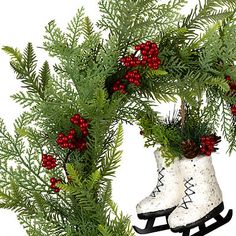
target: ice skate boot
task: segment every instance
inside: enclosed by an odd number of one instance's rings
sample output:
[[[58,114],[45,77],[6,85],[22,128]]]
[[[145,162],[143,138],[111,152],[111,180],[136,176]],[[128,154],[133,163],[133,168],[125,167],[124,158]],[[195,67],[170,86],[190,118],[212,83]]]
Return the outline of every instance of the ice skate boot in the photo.
[[[136,208],[137,214],[139,219],[147,220],[147,223],[145,229],[141,229],[135,226],[132,226],[136,232],[140,234],[145,234],[165,230],[170,228],[168,224],[158,226],[154,226],[155,219],[162,216],[166,217],[175,209],[179,202],[181,198],[183,189],[183,184],[179,169],[179,165],[178,164],[179,160],[175,160],[170,166],[166,166],[164,158],[161,157],[159,149],[154,152],[157,164],[158,180],[157,184],[155,188],[150,195],[144,199],[138,204]]]
[[[203,156],[198,156],[191,160],[184,158],[179,161],[180,165],[180,169],[182,173],[185,189],[183,193],[182,199],[179,204],[177,208],[170,214],[168,218],[168,222],[170,227],[173,232],[182,232],[184,236],[189,236],[191,228],[199,227],[199,231],[191,236],[202,236],[207,234],[230,221],[232,217],[232,210],[229,210],[226,216],[222,217],[220,214],[224,209],[222,194],[215,175],[214,166],[213,168],[211,157]],[[217,221],[211,225],[206,227],[205,222],[213,218]]]

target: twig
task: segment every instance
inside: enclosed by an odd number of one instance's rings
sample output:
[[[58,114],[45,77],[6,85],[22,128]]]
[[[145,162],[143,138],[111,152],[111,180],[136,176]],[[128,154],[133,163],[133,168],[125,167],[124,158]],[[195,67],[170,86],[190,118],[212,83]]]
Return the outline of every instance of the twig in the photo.
[[[68,177],[69,174],[67,173],[66,166],[67,161],[68,162],[70,154],[73,152],[71,151],[70,150],[67,154],[63,164],[63,168],[65,172],[67,179],[69,182]]]
[[[182,98],[181,100],[180,114],[181,118],[181,128],[183,129],[185,121],[186,115],[185,104],[185,102]]]

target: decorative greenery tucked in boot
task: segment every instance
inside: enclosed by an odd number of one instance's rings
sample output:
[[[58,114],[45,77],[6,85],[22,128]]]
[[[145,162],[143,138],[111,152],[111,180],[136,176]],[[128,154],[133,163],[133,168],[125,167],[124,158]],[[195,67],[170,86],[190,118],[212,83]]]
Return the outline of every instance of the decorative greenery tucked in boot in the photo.
[[[122,214],[112,200],[112,181],[121,157],[122,129],[121,122],[133,124],[137,122],[143,127],[147,145],[160,143],[167,162],[171,162],[184,153],[191,159],[205,148],[205,152],[214,151],[219,138],[214,134],[219,123],[219,118],[223,118],[223,131],[230,144],[229,148],[231,152],[235,147],[235,109],[236,100],[234,95],[236,76],[234,62],[236,58],[236,42],[231,39],[236,37],[236,30],[234,21],[235,5],[234,0],[210,0],[197,7],[186,17],[179,13],[187,0],[171,0],[165,4],[160,4],[155,0],[129,0],[125,1],[107,0],[99,0],[101,19],[97,22],[98,30],[96,30],[89,18],[84,15],[83,9],[79,9],[76,15],[68,25],[66,32],[62,31],[53,20],[47,25],[42,48],[58,61],[52,68],[46,60],[39,70],[32,43],[28,43],[24,51],[8,46],[2,48],[11,58],[10,64],[16,74],[16,78],[22,82],[22,91],[12,96],[14,100],[27,109],[14,123],[15,134],[8,133],[2,121],[0,127],[0,207],[16,211],[19,220],[27,230],[28,235],[37,236],[79,235],[84,236],[117,236],[134,235],[130,225],[129,217]],[[176,101],[177,96],[181,98],[182,102],[181,118],[167,123],[162,121],[159,114],[153,111],[154,99],[158,102]],[[200,113],[203,95],[206,97],[206,105]],[[109,34],[108,38],[103,38],[102,33],[108,30]],[[193,129],[198,130],[196,137],[192,137]],[[208,141],[214,143],[210,148],[206,146]],[[202,138],[202,134],[211,136]]]

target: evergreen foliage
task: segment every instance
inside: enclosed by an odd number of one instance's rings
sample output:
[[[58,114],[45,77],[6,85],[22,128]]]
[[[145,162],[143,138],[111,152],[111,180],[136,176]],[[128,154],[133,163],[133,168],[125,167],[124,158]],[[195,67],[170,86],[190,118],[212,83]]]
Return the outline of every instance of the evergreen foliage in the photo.
[[[12,96],[15,101],[29,110],[14,122],[15,134],[9,134],[1,119],[0,126],[0,207],[15,211],[28,234],[33,236],[46,235],[88,236],[92,235],[115,236],[134,235],[130,226],[129,217],[120,212],[112,199],[112,180],[119,165],[122,153],[120,149],[123,134],[120,122],[137,123],[143,128],[147,147],[160,142],[162,152],[168,163],[183,155],[182,142],[192,138],[198,145],[201,136],[216,133],[221,118],[223,122],[222,130],[229,143],[229,152],[235,150],[236,135],[234,115],[230,111],[231,106],[236,103],[235,94],[231,91],[229,82],[224,79],[229,75],[234,83],[236,76],[234,62],[236,58],[236,45],[232,38],[236,38],[235,15],[235,4],[233,0],[206,0],[198,5],[188,16],[183,16],[180,12],[187,2],[186,0],[171,0],[164,5],[152,0],[129,0],[125,1],[99,0],[99,7],[102,15],[97,24],[100,30],[96,30],[91,20],[85,16],[83,9],[79,9],[64,33],[53,20],[46,26],[43,47],[57,62],[52,69],[46,61],[38,71],[36,55],[30,42],[23,51],[7,46],[2,48],[11,58],[10,65],[25,89]],[[130,69],[125,68],[120,61],[121,58],[134,52],[133,47],[149,39],[158,43],[160,53],[161,65],[157,71],[146,67],[140,69],[143,84],[138,88],[131,85],[126,94],[112,91],[111,86]],[[69,120],[75,114],[80,114],[88,123],[87,149],[82,151],[62,149],[56,142],[59,133],[67,134],[74,126]],[[181,113],[168,120],[161,119],[159,113],[154,111],[154,99],[158,102],[178,101],[179,97],[184,105]],[[59,163],[56,168],[49,170],[42,167],[41,157],[43,153],[53,154]],[[59,193],[53,192],[49,181],[52,176],[63,180],[54,187],[61,189]],[[108,31],[108,38],[104,39],[101,32]],[[207,102],[203,106],[203,97]]]

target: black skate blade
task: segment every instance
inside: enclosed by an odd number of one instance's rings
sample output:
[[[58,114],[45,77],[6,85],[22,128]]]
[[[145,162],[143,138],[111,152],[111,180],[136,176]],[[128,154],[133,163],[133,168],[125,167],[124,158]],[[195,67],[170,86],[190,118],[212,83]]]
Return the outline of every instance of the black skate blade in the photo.
[[[160,231],[168,230],[169,229],[169,225],[167,224],[165,225],[155,226],[151,228],[140,229],[139,227],[135,226],[133,226],[133,228],[135,231],[136,232],[139,234],[145,234],[152,233]]]
[[[212,218],[215,218],[216,222],[206,227],[204,223],[200,225],[199,226],[199,231],[195,233],[192,235],[190,236],[203,236],[221,227],[229,222],[232,218],[233,214],[233,210],[231,209],[230,209],[225,217],[223,217],[219,214]],[[182,236],[189,236],[190,234],[190,229],[186,229],[185,231],[184,229]]]
[[[155,217],[148,219],[146,225],[144,229],[142,229],[136,226],[133,226],[133,229],[139,234],[145,234],[161,231],[163,231],[171,228],[168,226],[170,225],[166,224],[158,226],[153,226],[155,221]]]
[[[215,217],[214,217],[216,221],[216,222],[212,224],[207,227],[205,227],[205,224],[200,226],[199,227],[200,231],[196,233],[191,236],[203,236],[217,229],[218,228],[219,228],[228,223],[232,218],[233,214],[233,210],[231,209],[230,209],[225,217],[222,217],[220,214]]]

